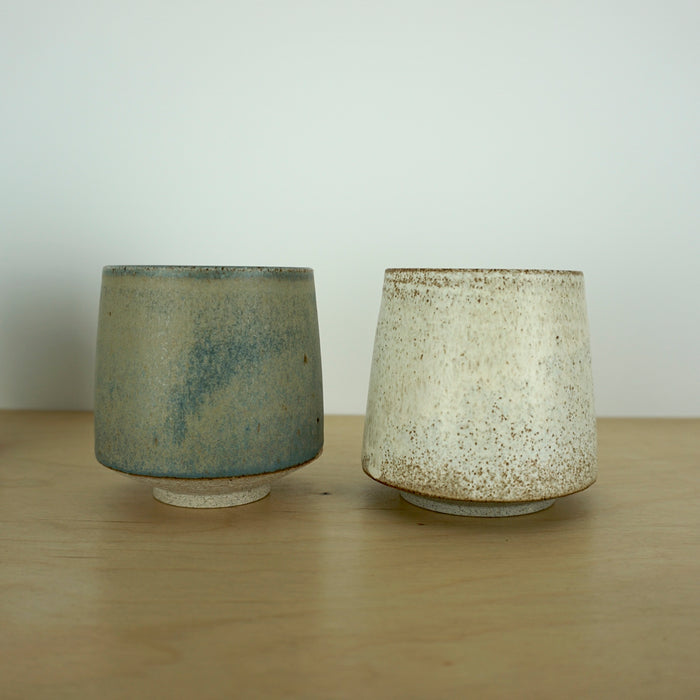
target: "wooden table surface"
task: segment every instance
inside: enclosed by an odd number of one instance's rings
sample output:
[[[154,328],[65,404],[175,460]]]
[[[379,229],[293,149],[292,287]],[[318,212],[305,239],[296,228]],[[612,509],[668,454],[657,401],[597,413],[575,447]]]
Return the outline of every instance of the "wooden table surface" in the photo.
[[[406,504],[396,492],[365,477],[359,466],[362,418],[327,417],[325,455],[310,466],[276,483],[269,498],[231,509],[187,510],[158,503],[143,485],[99,466],[92,454],[92,416],[88,413],[0,412],[0,698],[222,697],[387,698],[521,697],[700,698],[700,602],[698,466],[700,459],[700,420],[599,420],[600,476],[596,485],[539,513],[507,519],[480,519],[437,514]]]

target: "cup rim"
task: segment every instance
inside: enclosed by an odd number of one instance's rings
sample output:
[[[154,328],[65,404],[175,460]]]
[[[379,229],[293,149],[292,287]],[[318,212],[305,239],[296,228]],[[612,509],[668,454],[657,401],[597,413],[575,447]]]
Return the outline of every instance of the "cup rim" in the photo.
[[[526,275],[530,274],[541,275],[582,275],[583,271],[577,270],[560,269],[528,268],[422,268],[399,267],[395,268],[385,268],[385,274],[409,273],[430,273],[451,274],[455,273],[464,274],[511,274]]]
[[[308,267],[254,266],[217,266],[195,265],[107,265],[102,268],[103,275],[114,276],[172,277],[217,278],[244,276],[307,276],[313,274],[313,269]]]

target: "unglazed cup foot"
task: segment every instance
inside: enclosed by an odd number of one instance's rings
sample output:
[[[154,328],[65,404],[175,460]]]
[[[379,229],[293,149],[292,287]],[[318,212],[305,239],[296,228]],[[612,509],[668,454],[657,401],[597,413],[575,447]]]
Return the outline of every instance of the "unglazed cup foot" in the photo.
[[[151,487],[155,499],[169,505],[188,508],[223,508],[243,505],[257,501],[265,497],[270,493],[272,483],[306,465],[302,464],[282,470],[255,475],[206,479],[202,478],[189,479],[183,478],[156,477],[137,475],[120,472],[129,478],[134,479]]]
[[[169,505],[191,508],[219,508],[243,505],[254,502],[263,498],[269,494],[271,489],[269,484],[246,489],[210,492],[196,488],[187,489],[187,485],[177,488],[153,487],[153,495],[155,499]]]
[[[519,502],[481,502],[452,500],[426,496],[402,491],[399,493],[403,499],[412,504],[421,508],[443,513],[465,516],[478,517],[508,517],[529,514],[546,509],[553,505],[556,499]]]

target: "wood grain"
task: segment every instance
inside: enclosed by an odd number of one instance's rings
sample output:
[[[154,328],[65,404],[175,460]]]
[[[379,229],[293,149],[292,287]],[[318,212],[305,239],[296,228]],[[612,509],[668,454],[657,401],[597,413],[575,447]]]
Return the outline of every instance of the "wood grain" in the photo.
[[[700,693],[700,600],[698,466],[700,459],[700,420],[599,420],[600,468],[599,482],[585,492],[560,500],[548,511],[510,519],[485,520],[437,514],[407,505],[395,492],[368,479],[360,470],[361,417],[327,417],[325,453],[319,461],[275,484],[269,498],[239,508],[199,511],[175,508],[155,501],[145,487],[99,466],[92,455],[92,415],[87,413],[0,412],[0,698],[187,697],[450,698],[473,693],[480,697],[698,697]]]

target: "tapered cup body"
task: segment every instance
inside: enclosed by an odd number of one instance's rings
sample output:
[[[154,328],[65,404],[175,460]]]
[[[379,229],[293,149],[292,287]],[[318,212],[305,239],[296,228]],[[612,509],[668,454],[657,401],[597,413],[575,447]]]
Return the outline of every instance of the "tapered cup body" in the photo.
[[[408,500],[434,499],[439,511],[456,512],[484,504],[484,512],[467,514],[508,514],[508,504],[520,504],[518,512],[529,512],[526,503],[548,505],[552,499],[584,489],[596,480],[597,449],[589,336],[583,276],[580,272],[532,270],[420,270],[395,269],[386,271],[375,341],[368,397],[362,457],[363,468],[372,478],[406,492]]]
[[[273,475],[308,462],[318,455],[323,445],[323,403],[320,349],[313,272],[305,268],[112,266],[103,269],[97,344],[95,410],[95,453],[101,463],[119,471],[150,478],[186,480],[247,479],[261,475]]]

